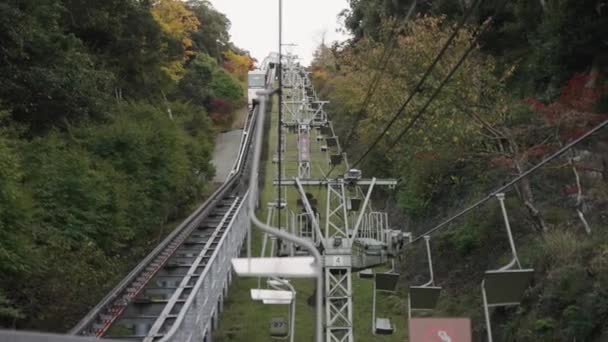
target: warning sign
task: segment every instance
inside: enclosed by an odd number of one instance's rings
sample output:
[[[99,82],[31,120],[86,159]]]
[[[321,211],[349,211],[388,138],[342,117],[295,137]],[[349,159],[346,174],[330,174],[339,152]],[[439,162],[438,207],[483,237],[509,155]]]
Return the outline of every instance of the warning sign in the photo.
[[[470,319],[466,318],[413,318],[409,320],[409,332],[410,342],[471,342],[471,324]]]

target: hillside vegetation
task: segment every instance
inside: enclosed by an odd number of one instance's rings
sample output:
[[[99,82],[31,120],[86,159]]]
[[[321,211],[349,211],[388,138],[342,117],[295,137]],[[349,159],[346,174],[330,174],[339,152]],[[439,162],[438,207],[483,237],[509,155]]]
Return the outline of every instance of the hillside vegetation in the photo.
[[[214,131],[231,123],[233,111],[244,106],[244,80],[254,61],[246,53],[233,45],[228,34],[229,21],[206,1],[148,0],[11,0],[0,3],[0,238],[0,326],[43,330],[66,331],[173,228],[170,222],[187,214],[193,204],[202,200],[215,171],[210,163]]]
[[[394,225],[418,235],[478,200],[608,118],[608,40],[608,3],[600,0],[512,1],[482,1],[456,36],[421,88],[416,86],[473,1],[420,1],[409,23],[404,20],[412,1],[352,1],[343,16],[347,30],[354,36],[347,43],[319,47],[311,69],[319,96],[330,101],[328,111],[353,163],[371,146],[410,95],[415,95],[374,149],[361,162],[364,175],[399,178],[400,185],[386,202]],[[493,311],[495,341],[608,341],[608,176],[608,133],[605,129],[510,189],[507,194],[507,206],[523,266],[535,268],[535,278],[520,307]],[[485,340],[480,288],[483,272],[506,264],[510,260],[508,242],[498,201],[492,200],[442,230],[432,241],[437,283],[446,289],[435,315],[472,317],[477,340]],[[401,264],[401,294],[393,307],[396,313],[406,310],[407,286],[425,283],[428,278],[423,244],[414,244]],[[472,44],[472,51],[433,102],[426,103],[446,76]],[[478,27],[484,23],[489,27],[478,37]],[[413,120],[426,105],[425,113],[412,125]]]

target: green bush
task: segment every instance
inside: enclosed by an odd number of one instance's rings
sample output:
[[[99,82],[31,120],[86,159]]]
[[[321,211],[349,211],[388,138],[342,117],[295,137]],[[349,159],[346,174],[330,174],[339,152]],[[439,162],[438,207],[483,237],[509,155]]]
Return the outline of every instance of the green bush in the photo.
[[[244,91],[237,79],[225,70],[220,68],[218,68],[214,74],[213,79],[210,85],[214,95],[220,99],[224,99],[228,101],[235,106],[240,105],[243,100]]]
[[[0,300],[0,325],[8,317],[26,317],[28,327],[55,330],[65,330],[122,275],[165,234],[163,227],[169,220],[184,214],[191,204],[200,198],[214,170],[210,164],[213,132],[205,112],[189,105],[176,103],[173,121],[164,110],[148,104],[136,102],[118,105],[105,124],[92,124],[69,128],[67,132],[54,131],[26,142],[0,137],[0,288],[5,290],[7,300]]]
[[[211,102],[214,99],[219,99],[227,101],[234,106],[241,105],[243,101],[244,91],[239,81],[224,69],[217,64],[216,60],[206,54],[202,53],[196,56],[196,58],[189,63],[185,75],[178,83],[179,93],[175,95],[199,106],[204,106],[208,109],[212,109]]]

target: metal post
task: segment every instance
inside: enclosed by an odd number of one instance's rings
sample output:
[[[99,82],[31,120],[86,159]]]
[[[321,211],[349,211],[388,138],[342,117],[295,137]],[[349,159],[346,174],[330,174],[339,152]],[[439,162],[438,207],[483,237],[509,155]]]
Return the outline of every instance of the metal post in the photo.
[[[408,319],[411,319],[411,299],[409,294],[408,297]]]
[[[507,265],[500,269],[503,270],[510,269],[513,265],[517,264],[518,268],[520,269],[522,268],[520,263],[518,257],[514,241],[512,234],[510,225],[504,201],[505,201],[505,193],[497,193],[496,196],[500,203],[501,208],[506,228],[508,235],[509,241],[513,256],[513,260]]]
[[[288,287],[290,291],[294,294],[292,302],[290,304],[290,342],[294,342],[295,330],[295,325],[296,303],[296,295],[297,293],[294,287],[286,280],[276,277],[272,279],[279,282],[284,286]],[[284,290],[277,286],[269,285],[273,288],[279,290]]]
[[[425,284],[421,286],[425,287],[430,285],[434,285],[434,275],[432,262],[432,258],[430,246],[430,237],[431,236],[428,235],[424,236],[426,246],[428,261],[429,265],[430,281]]]
[[[376,285],[375,272],[374,270],[373,287],[373,295],[372,302],[373,300],[372,307],[372,332],[375,336],[375,332],[376,326],[375,327],[376,320]]]
[[[482,286],[481,284],[482,290],[482,295],[484,308],[484,312],[486,323],[486,327],[488,339],[488,342],[493,342],[492,334],[490,317],[489,310],[485,288],[485,281],[482,281]]]
[[[367,195],[365,197],[364,202],[361,208],[360,207],[360,212],[354,227],[353,233],[351,239],[350,237],[351,242],[351,246],[354,241],[358,233],[359,228],[366,209],[372,193],[374,186],[376,182],[376,177],[372,178],[372,182],[368,189]],[[383,231],[381,228],[381,233],[382,235]]]
[[[282,165],[281,156],[282,158],[282,118],[283,98],[282,94],[283,90],[283,84],[282,79],[283,75],[282,64],[282,0],[279,0],[279,40],[278,44],[279,52],[279,75],[278,80],[279,84],[278,91],[278,126],[277,133],[278,137],[277,152],[278,162],[277,160],[278,170],[278,185],[277,189],[279,206],[278,207],[278,214],[277,227],[281,230],[282,199],[281,195]]]
[[[266,256],[266,252],[267,240],[269,239],[269,235],[267,234],[263,234],[262,246],[261,251],[261,257],[265,257]],[[269,206],[267,214],[267,225],[270,225],[273,212],[272,206]],[[258,288],[261,288],[261,277],[258,277]],[[271,254],[271,258],[273,256],[272,252]]]
[[[321,255],[313,243],[307,240],[296,237],[286,232],[267,225],[257,218],[255,211],[255,203],[258,196],[258,191],[257,186],[262,145],[263,129],[263,124],[256,125],[254,145],[254,151],[249,186],[249,215],[254,225],[264,232],[301,246],[310,252],[311,255],[315,258],[317,275],[316,276],[317,280],[316,301],[316,321],[315,342],[323,342],[323,261]],[[271,94],[271,92],[266,91],[257,93],[261,96],[258,116],[261,124],[265,121],[265,116],[267,95]],[[250,259],[251,254],[251,245],[249,240],[247,255]],[[251,235],[249,231],[249,239]]]
[[[295,180],[302,199],[302,203],[304,204],[305,209],[311,220],[315,231],[319,235],[321,234],[320,226],[316,216],[313,211],[300,181],[298,177]],[[324,246],[326,245],[325,241],[320,236],[319,239]],[[313,242],[314,240],[314,232],[313,234]]]

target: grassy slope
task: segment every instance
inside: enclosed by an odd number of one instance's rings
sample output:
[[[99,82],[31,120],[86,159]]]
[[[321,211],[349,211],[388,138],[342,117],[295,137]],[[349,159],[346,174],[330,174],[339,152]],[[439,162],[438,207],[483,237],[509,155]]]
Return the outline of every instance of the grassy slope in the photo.
[[[257,278],[236,278],[231,287],[225,305],[225,310],[220,317],[220,327],[214,335],[214,341],[239,341],[266,342],[270,340],[269,331],[269,322],[272,317],[287,316],[288,306],[266,305],[250,300],[249,290],[257,287]],[[375,336],[371,333],[372,285],[371,280],[363,280],[353,275],[354,300],[354,316],[355,338],[359,341],[406,341],[406,312],[401,310],[402,306],[394,303],[402,303],[393,296],[380,295],[378,309],[381,316],[390,316],[398,328],[393,336]],[[313,341],[315,309],[306,303],[314,290],[314,279],[309,280],[292,280],[297,292],[296,325],[296,341]],[[273,110],[271,120],[267,158],[262,165],[266,169],[261,202],[262,206],[258,213],[258,217],[266,219],[265,204],[275,199],[277,190],[271,183],[276,171],[276,165],[272,163],[272,157],[277,145],[277,113]],[[329,169],[326,154],[320,152],[321,142],[315,141],[316,131],[312,130],[311,138],[312,178],[318,178]],[[295,134],[287,134],[284,170],[286,177],[297,176],[297,151]],[[318,199],[318,207],[322,216],[325,212],[326,193],[322,188],[306,189]],[[261,240],[260,231],[254,230],[253,239],[253,255],[259,255]],[[289,207],[296,208],[297,192],[288,188],[287,196]],[[343,169],[337,168],[331,173],[334,177],[342,173]]]

